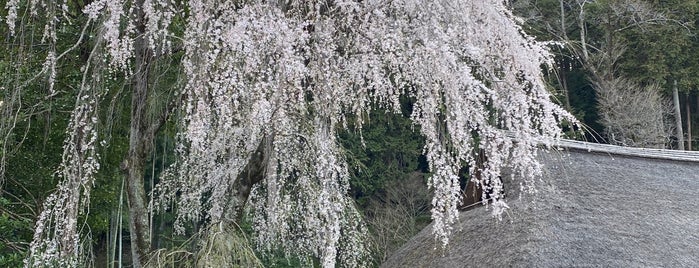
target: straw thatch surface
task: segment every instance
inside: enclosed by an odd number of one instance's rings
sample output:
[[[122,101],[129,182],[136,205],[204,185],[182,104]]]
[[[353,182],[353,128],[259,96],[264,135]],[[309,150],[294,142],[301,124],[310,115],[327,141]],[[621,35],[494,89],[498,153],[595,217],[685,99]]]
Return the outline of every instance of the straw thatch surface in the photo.
[[[517,184],[508,186],[508,203],[511,208],[500,221],[492,217],[490,211],[482,207],[463,212],[447,250],[442,251],[436,243],[429,226],[398,250],[382,267],[699,267],[699,163],[634,157],[573,150],[569,152],[546,152],[540,157],[546,165],[544,178],[537,186],[539,194],[519,196]]]

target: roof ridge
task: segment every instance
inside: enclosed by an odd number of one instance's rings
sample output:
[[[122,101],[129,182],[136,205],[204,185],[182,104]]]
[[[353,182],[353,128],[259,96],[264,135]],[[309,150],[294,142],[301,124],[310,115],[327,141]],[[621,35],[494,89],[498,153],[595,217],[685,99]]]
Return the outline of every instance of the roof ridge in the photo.
[[[587,151],[588,152],[594,152],[637,157],[669,160],[678,161],[695,162],[699,162],[699,151],[685,151],[665,149],[627,147],[615,145],[595,143],[580,141],[565,139],[557,139],[551,144],[553,148],[562,148]]]

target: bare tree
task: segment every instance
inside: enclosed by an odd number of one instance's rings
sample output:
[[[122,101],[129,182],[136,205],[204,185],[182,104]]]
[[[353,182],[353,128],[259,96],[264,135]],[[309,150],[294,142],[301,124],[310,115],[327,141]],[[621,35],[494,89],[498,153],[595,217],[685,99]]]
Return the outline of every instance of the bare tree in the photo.
[[[627,49],[619,43],[610,42],[603,45],[600,51],[592,55],[588,62],[588,67],[592,72],[590,79],[597,96],[597,109],[600,117],[599,122],[604,128],[604,133],[610,143],[625,146],[659,148],[663,148],[668,145],[672,136],[672,110],[670,101],[661,94],[661,87],[657,84],[643,86],[620,75],[615,72],[615,65]]]
[[[366,212],[366,221],[372,233],[372,250],[375,255],[376,261],[383,262],[398,248],[416,234],[427,225],[429,221],[424,220],[429,217],[430,201],[430,193],[425,186],[424,173],[413,172],[410,177],[399,180],[392,180],[385,188],[385,192],[371,199]]]
[[[657,148],[665,148],[669,143],[672,135],[670,126],[672,121],[671,117],[672,113],[669,100],[661,95],[659,86],[657,84],[646,86],[642,86],[625,78],[619,77],[613,77],[609,79],[601,79],[593,81],[593,85],[597,94],[600,122],[604,127],[604,133],[611,144],[634,147]]]

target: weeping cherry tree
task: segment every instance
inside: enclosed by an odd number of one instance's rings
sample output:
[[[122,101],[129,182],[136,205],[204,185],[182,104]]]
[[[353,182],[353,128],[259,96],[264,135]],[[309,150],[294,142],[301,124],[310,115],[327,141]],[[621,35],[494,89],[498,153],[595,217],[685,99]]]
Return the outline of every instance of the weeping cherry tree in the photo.
[[[337,139],[337,131],[352,124],[359,133],[371,109],[399,112],[401,95],[414,100],[411,119],[427,141],[424,150],[431,174],[427,185],[434,193],[432,204],[433,231],[439,245],[447,245],[458,215],[460,196],[458,172],[461,167],[482,168],[478,182],[496,197],[490,208],[497,216],[508,206],[499,195],[503,186],[498,178],[506,167],[524,190],[534,191],[534,180],[541,169],[536,157],[539,142],[559,138],[561,120],[576,121],[550,100],[540,69],[551,61],[546,46],[526,34],[501,0],[391,0],[310,0],[304,1],[282,0],[94,0],[83,6],[72,0],[9,0],[6,6],[8,31],[13,34],[18,13],[26,6],[30,16],[46,16],[45,41],[48,45],[57,43],[56,33],[65,27],[74,27],[66,14],[78,8],[89,24],[75,42],[76,46],[89,42],[92,48],[83,70],[83,76],[65,140],[63,162],[56,174],[61,181],[56,192],[46,200],[26,262],[27,266],[79,265],[82,252],[77,221],[86,206],[100,161],[98,149],[106,143],[98,140],[100,99],[112,89],[102,81],[110,76],[126,76],[132,97],[129,151],[123,162],[128,188],[132,255],[135,267],[146,266],[152,249],[147,210],[175,209],[177,216],[175,230],[184,234],[187,222],[198,221],[213,226],[237,223],[249,214],[253,222],[256,246],[264,252],[279,250],[307,261],[316,258],[323,267],[366,266],[365,228],[348,192],[348,167]],[[152,140],[165,121],[174,116],[178,124],[176,162],[161,175],[153,197],[144,192],[144,164],[152,149]],[[180,66],[187,80],[173,91],[173,102],[155,116],[147,114],[155,59],[182,52]],[[42,71],[51,88],[64,53],[51,45]],[[482,165],[475,164],[479,152],[487,155]],[[202,265],[216,263],[205,256],[198,263]]]

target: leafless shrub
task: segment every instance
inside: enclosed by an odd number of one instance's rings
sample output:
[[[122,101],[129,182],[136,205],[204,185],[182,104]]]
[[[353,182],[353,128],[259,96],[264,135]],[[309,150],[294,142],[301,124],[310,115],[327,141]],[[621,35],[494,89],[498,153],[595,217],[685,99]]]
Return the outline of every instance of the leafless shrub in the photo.
[[[655,84],[646,87],[622,77],[614,77],[612,78],[599,78],[592,82],[598,98],[598,110],[600,117],[600,122],[604,127],[604,133],[611,144],[634,147],[663,148],[668,144],[672,135],[671,106],[669,100],[661,95],[659,86]]]
[[[369,226],[372,233],[372,252],[376,261],[382,262],[396,250],[427,225],[429,224],[431,195],[427,189],[423,174],[418,172],[413,172],[407,179],[390,181],[386,186],[383,194],[372,198],[365,213],[368,226]]]

